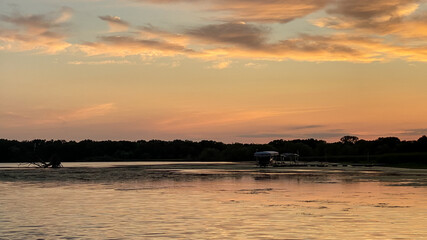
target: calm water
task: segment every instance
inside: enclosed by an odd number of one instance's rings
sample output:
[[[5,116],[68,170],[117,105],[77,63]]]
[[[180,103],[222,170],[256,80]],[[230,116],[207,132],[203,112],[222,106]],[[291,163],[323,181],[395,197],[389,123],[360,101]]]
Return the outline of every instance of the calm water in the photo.
[[[77,166],[56,170],[48,169],[0,169],[0,239],[159,239],[163,238],[194,239],[427,239],[427,201],[426,172],[421,171],[397,174],[398,170],[384,174],[383,170],[367,169],[259,169],[249,166],[214,164],[191,165],[171,163],[170,166],[155,165],[125,166],[110,169],[104,165],[87,167]]]

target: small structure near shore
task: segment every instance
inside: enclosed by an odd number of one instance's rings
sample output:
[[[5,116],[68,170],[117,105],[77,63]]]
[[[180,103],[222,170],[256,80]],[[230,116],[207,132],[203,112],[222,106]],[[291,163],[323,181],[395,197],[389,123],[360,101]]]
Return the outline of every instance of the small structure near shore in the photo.
[[[262,151],[260,152],[255,152],[254,155],[255,158],[258,165],[258,166],[263,167],[267,167],[267,166],[272,164],[279,159],[279,153],[275,151]]]
[[[266,167],[270,165],[275,166],[296,165],[298,162],[299,158],[299,154],[293,153],[284,153],[279,155],[279,153],[275,151],[263,151],[259,152],[255,152],[254,156],[259,167]]]

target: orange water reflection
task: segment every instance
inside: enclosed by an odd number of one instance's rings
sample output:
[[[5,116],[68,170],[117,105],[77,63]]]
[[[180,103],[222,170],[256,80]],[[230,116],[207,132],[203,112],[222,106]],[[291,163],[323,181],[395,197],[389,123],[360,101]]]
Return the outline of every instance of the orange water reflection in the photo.
[[[346,182],[332,178],[316,179],[316,182],[303,178],[257,178],[251,175],[245,175],[239,178],[230,178],[224,177],[209,179],[195,178],[179,181],[168,180],[144,181],[63,182],[59,180],[47,182],[24,182],[0,181],[0,236],[7,239],[57,239],[74,237],[78,239],[135,239],[170,238],[193,239],[396,239],[421,239],[427,237],[427,189],[423,187],[401,186],[391,186],[387,183],[376,181]],[[206,168],[202,173],[207,174]]]

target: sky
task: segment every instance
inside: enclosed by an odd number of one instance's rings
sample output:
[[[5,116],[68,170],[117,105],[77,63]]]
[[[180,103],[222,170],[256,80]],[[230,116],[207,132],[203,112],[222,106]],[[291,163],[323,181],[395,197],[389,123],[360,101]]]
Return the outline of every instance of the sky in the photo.
[[[39,139],[94,140],[184,139],[197,141],[205,139],[227,142],[264,143],[276,139],[298,139],[314,138],[334,142],[346,135],[354,135],[367,140],[390,136],[395,136],[405,140],[416,140],[427,132],[427,1],[420,0],[144,0],[0,0],[0,138],[23,140]]]

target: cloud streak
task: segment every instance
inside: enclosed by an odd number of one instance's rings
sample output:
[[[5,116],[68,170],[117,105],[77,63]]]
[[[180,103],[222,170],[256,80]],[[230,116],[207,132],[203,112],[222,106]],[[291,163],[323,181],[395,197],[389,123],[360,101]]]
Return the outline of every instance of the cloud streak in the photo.
[[[68,62],[68,64],[75,65],[98,65],[115,64],[113,65],[120,64],[131,64],[133,63],[127,60],[105,60],[103,61],[72,61]]]
[[[174,56],[180,54],[186,54],[190,55],[195,54],[195,51],[189,49],[184,46],[163,40],[151,39],[143,39],[132,36],[101,36],[97,42],[87,42],[79,46],[81,50],[89,55],[126,56],[136,55],[149,56]]]
[[[34,50],[42,53],[53,54],[62,51],[72,45],[66,41],[65,28],[69,19],[71,18],[73,12],[71,8],[64,7],[57,11],[44,14],[40,14],[24,15],[18,12],[7,15],[0,15],[0,20],[5,26],[0,26],[0,45],[3,50],[16,51],[25,51]]]
[[[271,133],[249,134],[243,134],[236,137],[243,138],[253,138],[272,139],[308,139],[312,138],[317,139],[328,139],[341,137],[346,135],[350,135],[348,133],[343,131],[331,132],[327,131],[329,132],[323,132],[301,133]]]
[[[108,23],[111,32],[119,32],[126,31],[129,29],[130,25],[129,23],[123,20],[120,17],[116,16],[112,16],[106,15],[104,16],[99,16],[99,20],[100,19]]]
[[[77,121],[84,120],[101,116],[103,116],[111,112],[114,108],[114,104],[112,103],[104,103],[106,104],[101,104],[82,108],[74,110],[64,114],[60,114],[54,117],[56,118],[53,118],[59,121]]]
[[[368,0],[352,1],[339,0],[334,6],[326,11],[331,15],[329,16],[312,21],[315,25],[324,28],[329,28],[337,30],[344,30],[361,33],[372,34],[380,36],[393,36],[403,38],[413,38],[426,37],[427,21],[426,13],[416,13],[420,5],[426,1],[420,0],[376,0],[372,1]]]
[[[80,131],[82,126],[88,126],[93,125],[86,131],[88,132],[92,131],[94,127],[98,127],[106,124],[106,120],[105,116],[113,117],[117,106],[113,103],[102,103],[104,104],[91,105],[73,109],[62,109],[34,108],[11,112],[13,111],[0,112],[0,128],[6,135],[10,132],[20,133],[21,137],[26,136],[32,132],[36,132],[40,131],[41,132],[32,138],[45,134],[49,135],[53,129],[58,129],[75,128],[76,132],[69,133],[71,135]]]
[[[198,7],[210,12],[216,12],[224,16],[218,18],[226,21],[237,22],[247,22],[270,23],[286,23],[298,18],[304,17],[325,7],[329,3],[333,0],[266,0],[262,1],[244,0],[217,0],[213,1],[199,0],[131,0],[131,1],[144,3],[159,4],[177,4],[182,3],[190,5],[188,6]]]
[[[187,35],[196,39],[200,40],[209,44],[215,44],[219,43],[224,44],[236,45],[247,48],[258,48],[262,46],[266,42],[267,38],[268,29],[251,24],[237,23],[224,23],[220,24],[212,24],[191,29],[186,32]]]
[[[419,128],[417,129],[409,129],[403,130],[403,133],[402,131],[401,135],[418,136],[427,135],[427,128]]]

